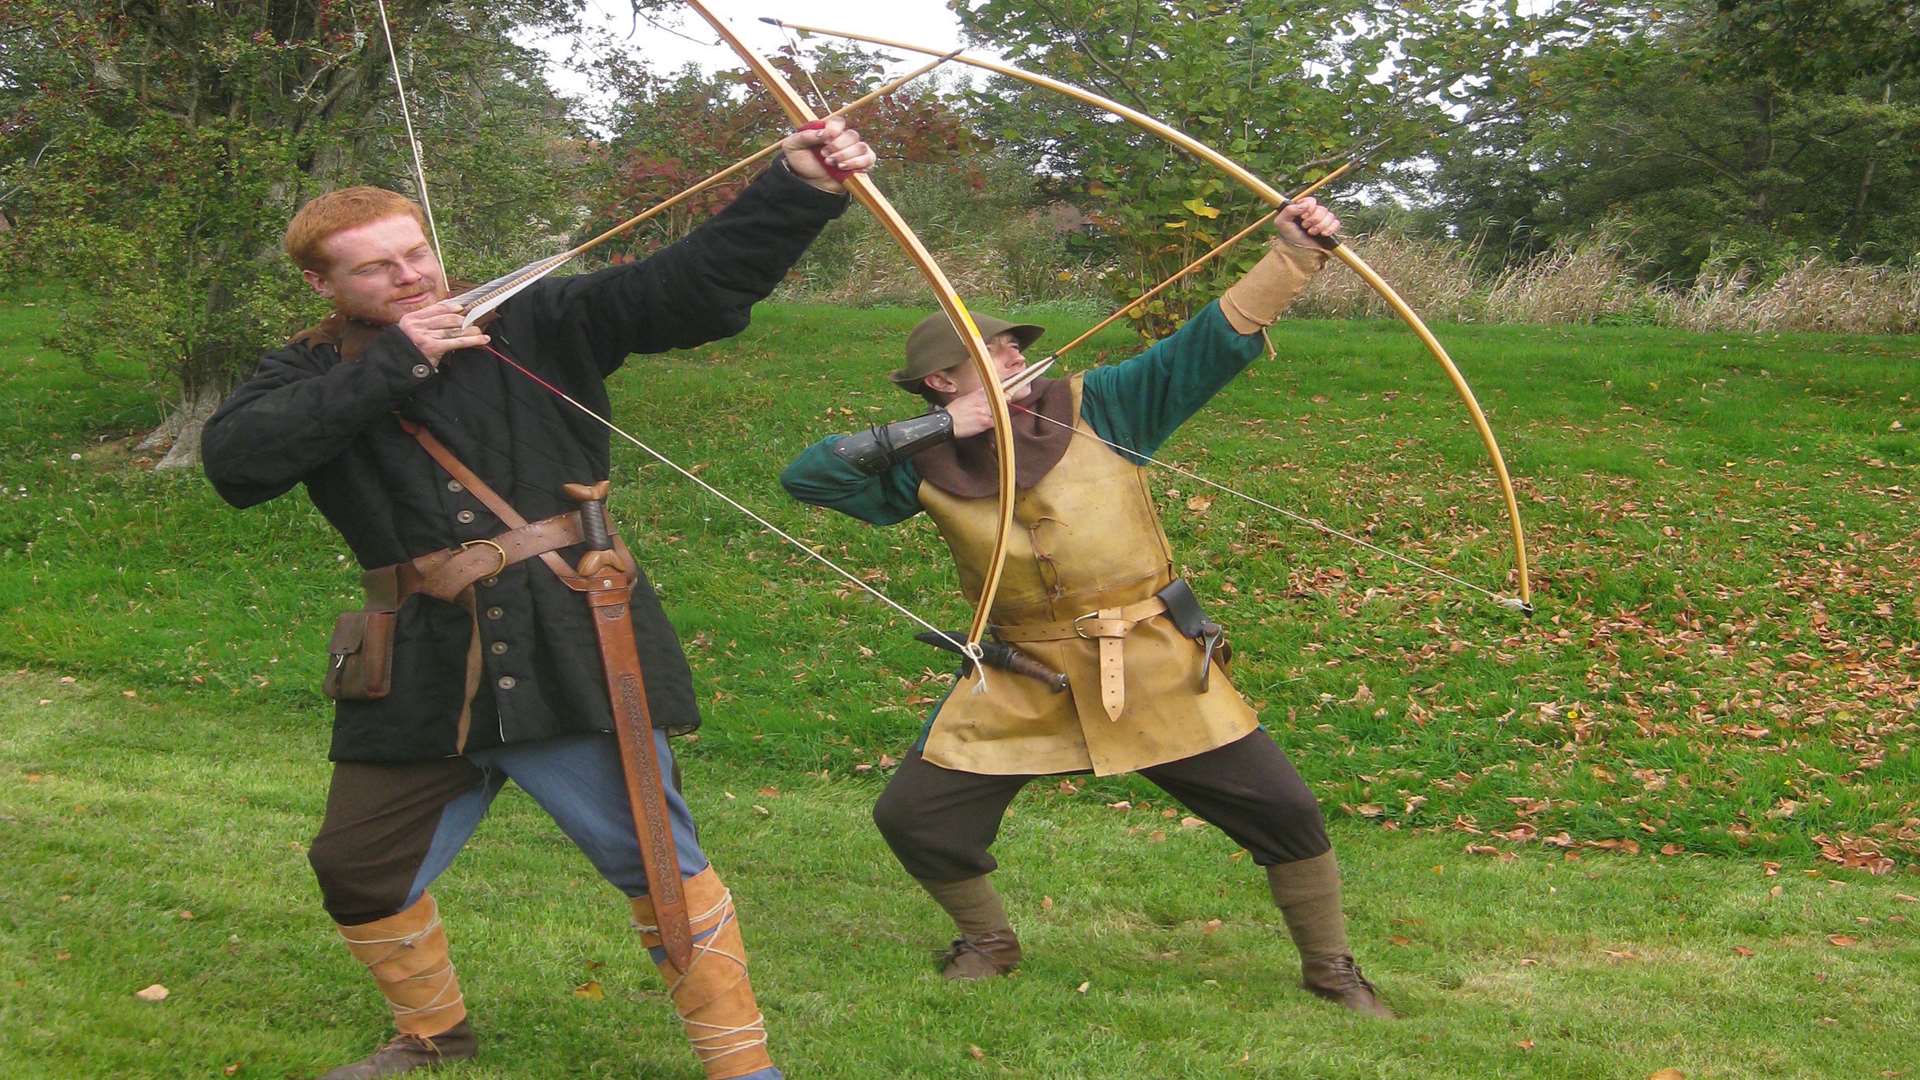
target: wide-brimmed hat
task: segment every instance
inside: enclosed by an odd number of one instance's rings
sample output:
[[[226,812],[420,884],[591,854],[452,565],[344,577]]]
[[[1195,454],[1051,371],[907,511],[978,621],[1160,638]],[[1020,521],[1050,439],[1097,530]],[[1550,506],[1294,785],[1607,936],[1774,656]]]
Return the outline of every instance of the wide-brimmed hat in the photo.
[[[889,379],[910,391],[916,391],[921,380],[930,374],[953,367],[969,360],[966,346],[944,313],[936,312],[921,321],[909,334],[906,347],[906,366],[889,374]],[[1044,333],[1044,327],[1032,324],[1016,324],[989,315],[975,314],[973,320],[983,340],[1005,333],[1012,333],[1023,351],[1033,345]]]

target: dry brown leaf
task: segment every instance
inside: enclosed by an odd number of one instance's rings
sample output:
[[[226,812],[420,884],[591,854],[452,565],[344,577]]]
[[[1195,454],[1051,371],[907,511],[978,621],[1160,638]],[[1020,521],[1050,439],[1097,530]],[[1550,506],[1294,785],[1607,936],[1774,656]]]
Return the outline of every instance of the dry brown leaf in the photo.
[[[977,1045],[969,1044],[967,1051],[970,1057],[977,1061],[984,1061],[986,1055],[983,1049]]]
[[[1126,800],[1122,800],[1106,804],[1108,808],[1125,811],[1132,808],[1131,802]]]
[[[1901,902],[1912,903],[1920,903],[1920,898],[1904,893],[1895,893],[1894,899]]]
[[[1612,961],[1616,962],[1637,959],[1636,954],[1629,950],[1605,950],[1606,956]]]
[[[223,1075],[228,1076],[236,1075],[244,1065],[244,1061],[236,1061],[224,1067],[222,1071]]]
[[[777,798],[781,795],[778,787],[774,785],[769,785],[758,790],[758,794],[767,798]]]
[[[1210,508],[1213,502],[1213,497],[1205,495],[1196,495],[1187,500],[1186,507],[1190,512],[1203,513]]]
[[[1388,940],[1390,944],[1397,946],[1407,946],[1412,943],[1411,939],[1403,935],[1391,935]]]
[[[1535,1046],[1535,1041],[1529,1038],[1518,1041],[1515,1045],[1520,1049],[1524,1051],[1531,1051]]]
[[[1055,906],[1055,902],[1051,896],[1043,896],[1040,906],[1043,912],[1051,912]]]
[[[1087,993],[1090,987],[1090,981],[1083,981],[1076,989],[1077,993],[1083,994]]]
[[[1161,843],[1165,842],[1167,835],[1165,831],[1157,829],[1151,832],[1148,837],[1149,842],[1154,843]]]
[[[1835,933],[1827,936],[1826,940],[1833,946],[1844,948],[1858,944],[1859,939],[1848,935]]]
[[[1732,946],[1732,951],[1738,956],[1744,958],[1751,957],[1756,954],[1753,949],[1743,946]]]
[[[1478,855],[1499,855],[1500,849],[1493,845],[1468,843],[1464,849],[1467,854]]]
[[[1208,824],[1204,820],[1196,817],[1188,816],[1180,818],[1180,828],[1189,830],[1203,828]]]
[[[159,1002],[165,1000],[169,995],[170,991],[162,984],[156,983],[136,992],[134,996],[142,1001],[151,1002]]]
[[[572,994],[577,998],[596,1001],[604,999],[604,991],[601,983],[596,980],[591,980],[573,989]]]
[[[1214,918],[1204,924],[1202,929],[1203,935],[1211,935],[1217,932],[1223,924],[1222,919]]]
[[[1684,853],[1685,849],[1682,845],[1675,843],[1669,843],[1664,845],[1660,849],[1660,854],[1667,856],[1676,856]]]
[[[1648,1080],[1686,1080],[1685,1074],[1681,1070],[1674,1068],[1663,1068],[1650,1075]]]

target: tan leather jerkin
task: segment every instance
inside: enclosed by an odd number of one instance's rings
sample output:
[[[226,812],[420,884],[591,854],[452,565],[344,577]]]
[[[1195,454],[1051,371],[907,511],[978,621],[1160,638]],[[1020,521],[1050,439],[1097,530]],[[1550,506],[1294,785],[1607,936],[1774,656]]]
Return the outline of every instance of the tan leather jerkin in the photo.
[[[1144,470],[1090,437],[1077,437],[1053,470],[1014,500],[1016,524],[992,616],[1035,659],[1069,676],[1070,691],[1056,695],[1037,681],[989,671],[987,693],[977,693],[978,671],[961,679],[937,713],[923,753],[927,762],[945,768],[984,774],[1040,774],[1089,770],[1101,775],[1131,771],[1184,758],[1231,743],[1254,730],[1258,717],[1218,670],[1204,693],[1199,689],[1203,652],[1161,613],[1115,625],[1120,616],[1140,614],[1174,577],[1170,545],[1162,530]],[[998,523],[995,498],[961,499],[923,481],[917,495],[952,551],[966,595],[977,599]],[[1082,385],[1077,375],[1072,380],[1074,423],[1091,436],[1079,413]],[[1024,629],[1066,623],[1068,637]],[[1108,641],[1109,673],[1103,685],[1101,644]],[[1069,627],[1084,616],[1081,628],[1118,633],[1080,635]],[[1118,694],[1111,686],[1115,656],[1121,670]]]

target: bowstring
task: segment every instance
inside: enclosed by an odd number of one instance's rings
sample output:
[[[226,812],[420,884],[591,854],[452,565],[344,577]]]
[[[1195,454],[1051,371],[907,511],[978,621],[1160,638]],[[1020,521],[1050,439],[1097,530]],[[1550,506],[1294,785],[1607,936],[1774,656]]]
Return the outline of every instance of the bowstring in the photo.
[[[376,0],[380,23],[390,60],[391,69],[407,135],[413,164],[417,191],[430,233],[436,258],[441,267],[442,287],[446,287],[446,266],[424,172],[423,153],[412,122],[408,96],[401,74],[384,0]]]

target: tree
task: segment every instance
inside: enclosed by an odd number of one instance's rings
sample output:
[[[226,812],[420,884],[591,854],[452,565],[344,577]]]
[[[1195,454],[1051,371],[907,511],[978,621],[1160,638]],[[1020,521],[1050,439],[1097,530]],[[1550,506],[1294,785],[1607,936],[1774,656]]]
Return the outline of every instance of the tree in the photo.
[[[1780,263],[1808,249],[1879,261],[1909,259],[1920,239],[1920,145],[1920,55],[1912,4],[1693,3],[1617,5],[1611,29],[1567,50],[1529,59],[1522,79],[1505,88],[1522,104],[1505,123],[1478,125],[1444,146],[1429,187],[1444,220],[1458,233],[1487,232],[1507,258],[1523,257],[1562,237],[1581,236],[1607,221],[1630,228],[1653,273],[1683,280],[1717,257]]]
[[[197,462],[198,428],[234,381],[313,310],[311,301],[278,252],[279,233],[299,203],[327,188],[363,181],[410,192],[413,186],[381,28],[354,21],[359,8],[332,0],[67,0],[14,0],[0,17],[0,207],[17,225],[0,243],[9,271],[67,280],[98,301],[91,318],[69,319],[57,345],[84,362],[105,350],[144,359],[177,393],[177,406],[154,435],[175,440],[163,466]],[[515,29],[571,27],[572,0],[525,0],[485,7],[420,0],[397,0],[389,6],[416,97],[417,123],[435,175],[461,179],[435,192],[454,273],[485,272],[548,246],[572,226],[566,179],[547,167],[553,145],[576,135],[541,75],[540,57],[510,39]]]
[[[1498,98],[1484,88],[1503,84],[1531,50],[1592,32],[1580,5],[1524,17],[1514,4],[1450,5],[1337,0],[1313,5],[1272,0],[1230,4],[1207,0],[1118,5],[1096,0],[987,0],[959,12],[971,38],[1005,51],[1015,63],[1114,98],[1200,138],[1282,187],[1296,189],[1352,155],[1376,158],[1375,165],[1420,158],[1466,112],[1495,112]],[[1065,186],[1079,189],[1097,209],[1112,260],[1123,269],[1112,281],[1116,298],[1131,298],[1266,209],[1251,197],[1157,140],[1096,112],[1054,99],[1034,107],[1024,87],[994,85],[982,107],[995,134]],[[1143,335],[1156,337],[1258,254],[1253,248],[1170,296],[1165,312],[1144,311]]]

